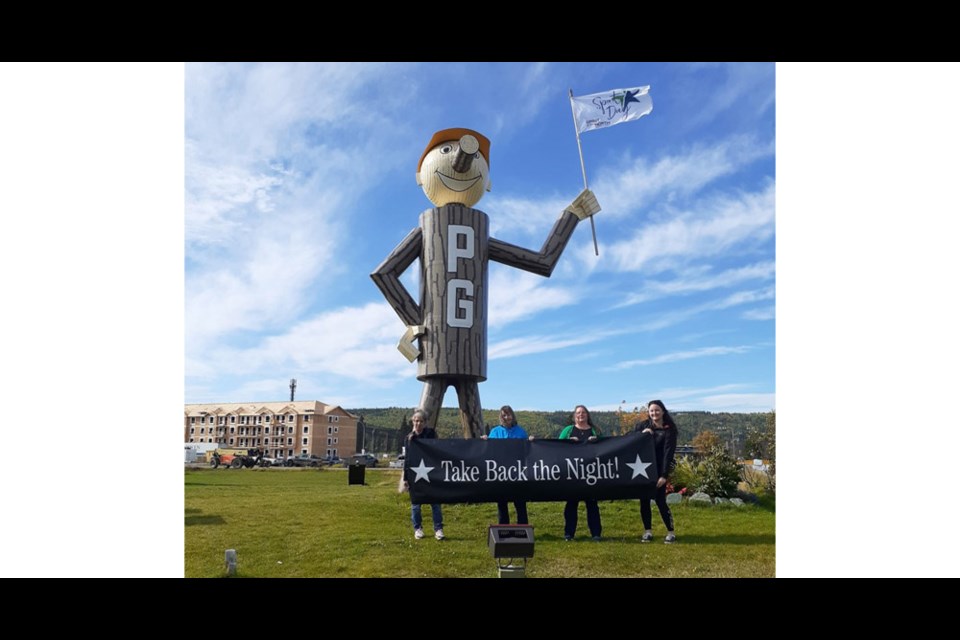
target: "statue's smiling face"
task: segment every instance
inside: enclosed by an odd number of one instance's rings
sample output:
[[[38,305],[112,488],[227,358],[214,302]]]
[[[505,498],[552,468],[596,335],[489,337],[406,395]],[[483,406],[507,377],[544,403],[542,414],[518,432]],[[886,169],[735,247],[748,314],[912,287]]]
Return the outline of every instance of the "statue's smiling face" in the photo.
[[[485,190],[489,190],[488,174],[489,170],[487,162],[479,151],[475,152],[473,160],[464,172],[459,172],[454,169],[454,162],[460,149],[460,143],[456,141],[445,141],[432,148],[424,158],[417,179],[427,197],[437,207],[452,203],[459,203],[472,207],[480,200]]]

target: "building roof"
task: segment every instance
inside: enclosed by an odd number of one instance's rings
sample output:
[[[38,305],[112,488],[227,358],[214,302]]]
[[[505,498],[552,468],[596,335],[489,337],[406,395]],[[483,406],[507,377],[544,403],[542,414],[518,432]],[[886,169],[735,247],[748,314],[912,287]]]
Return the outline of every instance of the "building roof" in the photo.
[[[192,404],[184,404],[186,417],[197,417],[209,415],[256,415],[261,413],[280,414],[291,412],[300,414],[311,413],[324,415],[337,412],[341,412],[353,418],[357,417],[338,406],[328,405],[318,401],[281,401],[277,402],[218,403]]]

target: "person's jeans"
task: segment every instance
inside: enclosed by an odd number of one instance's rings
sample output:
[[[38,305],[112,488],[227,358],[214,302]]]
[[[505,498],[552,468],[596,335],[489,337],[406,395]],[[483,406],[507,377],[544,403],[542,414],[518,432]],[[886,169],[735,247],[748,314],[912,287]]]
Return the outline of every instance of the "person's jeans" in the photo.
[[[668,531],[668,532],[674,532],[674,522],[671,511],[666,501],[666,485],[656,489],[653,496],[663,521]],[[652,512],[650,504],[651,497],[645,497],[640,499],[640,512],[643,525],[645,530],[652,530]]]
[[[497,502],[498,510],[498,524],[510,524],[510,519],[507,501]],[[514,503],[517,514],[517,524],[528,524],[528,518],[526,502],[519,501]]]
[[[592,536],[597,537],[601,537],[601,522],[598,504],[597,500],[585,500],[588,527]],[[573,538],[576,531],[578,520],[578,511],[579,501],[567,501],[564,511],[565,526],[564,531],[565,537]]]
[[[411,504],[411,519],[415,530],[416,529],[421,529],[423,524],[422,519],[421,504]],[[431,504],[432,518],[435,531],[442,529],[442,513],[440,504]]]

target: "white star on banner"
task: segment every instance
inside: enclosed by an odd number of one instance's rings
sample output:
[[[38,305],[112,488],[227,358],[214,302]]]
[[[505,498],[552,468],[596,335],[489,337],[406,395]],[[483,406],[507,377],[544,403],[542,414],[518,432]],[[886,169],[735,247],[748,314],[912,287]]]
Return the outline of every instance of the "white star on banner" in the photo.
[[[653,464],[652,462],[648,463],[643,462],[637,453],[636,462],[632,463],[626,463],[626,466],[632,467],[633,473],[631,479],[635,479],[638,475],[642,475],[645,478],[649,479],[646,469]]]
[[[425,465],[422,459],[418,467],[410,467],[416,474],[416,479],[413,481],[416,482],[422,479],[427,481],[429,484],[430,480],[427,474],[436,467],[430,467]]]

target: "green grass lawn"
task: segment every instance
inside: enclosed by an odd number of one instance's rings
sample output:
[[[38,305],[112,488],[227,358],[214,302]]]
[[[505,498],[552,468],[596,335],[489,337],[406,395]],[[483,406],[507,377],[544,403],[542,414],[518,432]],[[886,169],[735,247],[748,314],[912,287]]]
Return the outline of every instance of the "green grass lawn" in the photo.
[[[443,505],[445,540],[414,540],[408,495],[396,493],[400,470],[367,470],[365,486],[349,485],[346,469],[325,469],[189,469],[185,471],[185,577],[224,577],[224,550],[237,549],[239,577],[497,577],[496,565],[487,548],[487,525],[496,522],[496,504]],[[657,510],[653,508],[655,543],[640,544],[642,530],[637,500],[600,502],[604,541],[590,541],[582,502],[577,540],[567,543],[563,538],[563,503],[556,502],[528,503],[529,518],[535,532],[535,556],[527,565],[527,577],[775,577],[775,518],[774,511],[756,506],[672,505],[679,543],[669,546],[662,543],[665,530]],[[431,509],[423,507],[425,531],[432,532]]]

